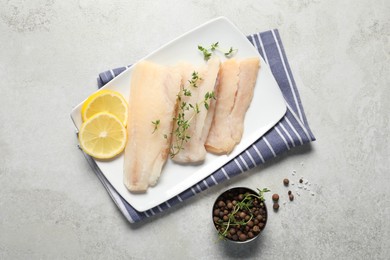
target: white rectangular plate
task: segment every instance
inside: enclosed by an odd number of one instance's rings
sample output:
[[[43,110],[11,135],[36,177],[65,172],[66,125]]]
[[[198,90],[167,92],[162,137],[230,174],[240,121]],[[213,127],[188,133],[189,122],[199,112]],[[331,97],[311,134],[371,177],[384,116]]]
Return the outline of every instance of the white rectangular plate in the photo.
[[[218,17],[198,27],[165,45],[143,59],[165,65],[173,65],[180,61],[187,61],[197,65],[204,64],[203,56],[197,49],[197,45],[208,46],[212,43],[218,42],[222,48],[234,47],[238,50],[234,58],[260,57],[261,66],[255,88],[254,96],[245,118],[243,138],[230,155],[219,156],[208,154],[203,164],[195,166],[191,165],[184,166],[176,164],[169,160],[163,169],[160,179],[155,187],[150,187],[145,194],[134,194],[129,192],[123,184],[123,154],[117,158],[109,161],[103,161],[95,160],[104,175],[121,196],[138,211],[144,211],[152,208],[175,196],[205,178],[246,149],[277,123],[286,112],[285,100],[269,68],[257,51],[242,33],[225,17]],[[103,87],[102,89],[113,89],[128,97],[130,92],[130,83],[132,66]],[[71,117],[78,130],[82,123],[80,110],[82,102],[71,111]],[[223,53],[216,53],[224,61]]]

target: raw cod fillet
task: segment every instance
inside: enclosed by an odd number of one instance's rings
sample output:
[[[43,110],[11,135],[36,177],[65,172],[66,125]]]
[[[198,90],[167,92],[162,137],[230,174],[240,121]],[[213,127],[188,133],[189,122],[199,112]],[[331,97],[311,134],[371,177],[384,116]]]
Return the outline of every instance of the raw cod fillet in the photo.
[[[211,124],[213,116],[215,102],[212,98],[208,111],[204,106],[204,104],[200,104],[204,99],[207,92],[211,92],[215,90],[219,68],[220,68],[220,60],[216,57],[212,57],[206,64],[197,70],[198,74],[201,79],[198,83],[196,88],[187,86],[193,72],[194,72],[194,68],[187,64],[183,64],[179,67],[181,72],[183,81],[182,82],[191,92],[191,97],[184,97],[183,101],[191,103],[192,105],[199,104],[200,112],[194,116],[190,122],[190,126],[187,131],[187,135],[191,137],[183,146],[184,149],[174,156],[172,160],[179,163],[186,163],[190,162],[195,163],[203,161],[206,155],[206,150],[204,146]],[[192,109],[188,111],[185,111],[185,118],[188,119],[195,113]],[[172,145],[175,145],[176,139],[174,134],[172,140]],[[176,127],[174,124],[174,130]]]
[[[135,67],[132,73],[129,103],[129,113],[127,130],[128,134],[128,138],[124,155],[124,183],[128,190],[134,192],[145,192],[148,187],[156,184],[169,154],[170,134],[172,130],[172,119],[175,114],[176,96],[179,91],[181,79],[180,74],[172,69],[146,61],[141,61]],[[152,121],[160,120],[156,131],[154,132],[155,127]],[[163,138],[166,133],[167,138]]]
[[[207,151],[218,154],[229,154],[241,140],[244,128],[244,121],[246,112],[252,100],[258,72],[260,65],[260,61],[258,57],[249,58],[239,61],[232,59],[225,61],[221,66],[219,74],[219,81],[216,94],[217,99],[213,121],[205,144]]]

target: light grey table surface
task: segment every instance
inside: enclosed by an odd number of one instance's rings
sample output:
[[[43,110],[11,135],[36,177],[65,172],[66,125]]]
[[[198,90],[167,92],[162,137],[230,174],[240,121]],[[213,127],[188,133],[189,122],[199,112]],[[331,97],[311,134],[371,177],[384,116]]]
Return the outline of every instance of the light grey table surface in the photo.
[[[0,3],[0,259],[216,259],[239,258],[264,259],[390,259],[390,135],[389,131],[390,103],[390,4],[389,0],[371,1],[317,1],[313,0],[255,1],[103,1],[73,0],[69,1],[43,0],[29,1],[5,0]],[[265,165],[204,192],[159,216],[134,225],[127,223],[78,149],[73,126],[69,114],[74,107],[96,89],[96,77],[99,72],[136,61],[168,41],[208,20],[222,15],[227,16],[245,35],[274,28],[279,29],[290,63],[300,84],[299,89],[309,123],[318,140],[311,145],[295,149]],[[267,187],[283,196],[279,213],[270,212],[267,228],[255,243],[237,246],[217,241],[210,217],[212,203],[221,191],[231,186]],[[293,203],[284,204],[286,191],[281,182],[285,176],[296,182],[302,176],[309,180],[314,196],[305,190]]]

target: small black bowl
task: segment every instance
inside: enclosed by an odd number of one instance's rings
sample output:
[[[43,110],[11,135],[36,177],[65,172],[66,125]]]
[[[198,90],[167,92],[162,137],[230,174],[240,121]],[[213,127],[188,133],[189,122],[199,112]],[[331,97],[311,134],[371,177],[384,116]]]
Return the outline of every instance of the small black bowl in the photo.
[[[212,210],[212,220],[217,231],[220,237],[235,243],[247,243],[256,239],[266,226],[268,215],[266,204],[258,198],[259,193],[251,189],[244,187],[236,187],[227,190],[218,196],[214,203]]]

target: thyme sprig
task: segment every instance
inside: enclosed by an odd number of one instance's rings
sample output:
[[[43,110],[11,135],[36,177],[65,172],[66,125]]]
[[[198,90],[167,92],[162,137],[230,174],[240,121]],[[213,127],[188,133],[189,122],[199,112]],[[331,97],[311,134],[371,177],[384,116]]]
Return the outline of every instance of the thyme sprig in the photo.
[[[258,189],[257,188],[258,192],[259,193],[255,194],[246,193],[244,198],[235,205],[233,209],[228,215],[228,221],[224,222],[218,224],[225,227],[224,231],[219,233],[220,238],[225,239],[231,226],[245,226],[252,220],[254,216],[252,212],[251,213],[251,209],[253,206],[253,201],[255,198],[259,199],[260,203],[261,203],[265,202],[264,193],[271,191],[267,188],[263,188],[262,190]],[[243,210],[247,210],[249,213],[250,218],[247,221],[243,220],[237,220],[235,216],[238,212]]]
[[[156,132],[160,124],[160,120],[158,119],[157,120],[150,122],[154,125],[154,129],[152,133],[152,134]]]
[[[183,86],[177,96],[178,106],[177,116],[174,119],[174,124],[175,126],[172,134],[176,137],[175,141],[171,144],[170,151],[170,155],[173,159],[180,151],[184,149],[184,144],[189,141],[190,141],[191,137],[188,133],[188,129],[190,128],[191,122],[201,111],[200,107],[203,105],[207,111],[210,105],[211,99],[215,99],[215,95],[214,91],[206,93],[203,100],[201,102],[193,104],[187,102],[183,100],[183,96],[189,96],[193,95],[190,88],[198,88],[198,82],[203,79],[199,77],[198,73],[194,71],[191,79],[188,86]],[[187,110],[188,111],[194,111],[189,118]]]
[[[228,58],[232,57],[237,51],[237,49],[233,49],[233,47],[230,47],[230,49],[226,50],[221,49],[219,45],[219,42],[215,42],[210,45],[210,47],[204,47],[200,45],[198,45],[198,50],[199,50],[203,53],[205,61],[209,60],[213,53],[213,52],[217,50],[221,52]]]
[[[208,110],[210,105],[211,99],[216,99],[214,91],[206,93],[203,100],[201,102],[193,104],[185,101],[183,97],[188,97],[192,96],[191,88],[197,88],[199,83],[203,79],[199,76],[198,72],[194,71],[191,76],[191,78],[186,86],[183,85],[177,95],[177,105],[178,103],[177,114],[173,119],[174,123],[174,131],[169,135],[177,137],[173,141],[170,146],[170,157],[173,158],[182,150],[184,149],[184,144],[189,141],[190,141],[191,137],[188,133],[188,129],[189,129],[191,125],[191,121],[201,112],[201,108],[203,105],[205,109]],[[154,128],[153,134],[157,130],[160,123],[160,119],[156,119],[158,120],[152,121]],[[164,138],[168,140],[168,134],[163,134]],[[189,117],[189,111],[193,111]]]

